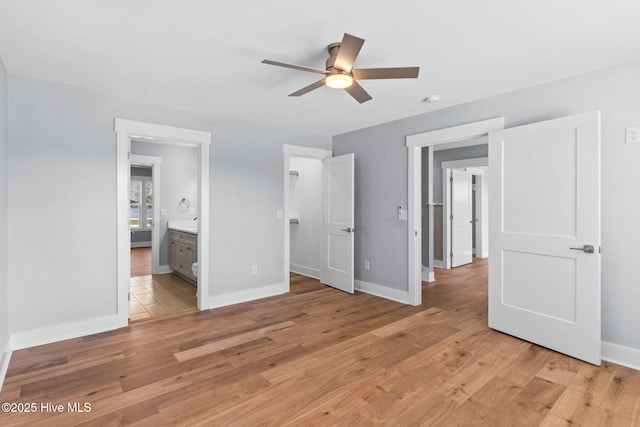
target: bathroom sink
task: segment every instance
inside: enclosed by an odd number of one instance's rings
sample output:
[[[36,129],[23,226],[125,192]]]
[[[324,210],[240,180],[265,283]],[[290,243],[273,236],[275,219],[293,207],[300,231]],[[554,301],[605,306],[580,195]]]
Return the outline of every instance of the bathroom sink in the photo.
[[[196,234],[198,233],[198,224],[191,221],[168,221],[168,228],[173,230]]]

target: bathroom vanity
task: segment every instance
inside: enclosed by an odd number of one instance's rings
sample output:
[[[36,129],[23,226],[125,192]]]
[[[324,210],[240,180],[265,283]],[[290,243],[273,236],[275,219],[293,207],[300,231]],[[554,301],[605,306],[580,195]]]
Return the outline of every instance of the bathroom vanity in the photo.
[[[193,284],[197,284],[197,276],[193,274],[192,265],[197,262],[197,226],[187,224],[183,225],[177,224],[172,224],[169,222],[169,264],[173,272]]]

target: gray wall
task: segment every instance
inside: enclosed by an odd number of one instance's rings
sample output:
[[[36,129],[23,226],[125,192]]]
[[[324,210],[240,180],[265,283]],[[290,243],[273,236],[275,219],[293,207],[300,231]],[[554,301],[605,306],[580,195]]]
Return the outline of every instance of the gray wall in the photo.
[[[434,168],[433,177],[434,182],[433,199],[434,203],[444,203],[443,190],[443,175],[442,162],[477,158],[488,157],[488,145],[486,144],[474,146],[454,149],[442,150],[434,152]]]
[[[169,246],[168,233],[168,221],[181,220],[192,220],[197,216],[190,214],[192,208],[198,212],[198,152],[196,148],[146,142],[132,141],[131,146],[131,153],[135,154],[160,157],[162,161],[160,167],[160,209],[166,209],[167,215],[160,216],[160,235],[159,258],[160,265],[168,265],[168,250]],[[190,207],[185,211],[178,208],[178,203],[184,198],[190,201]]]
[[[437,111],[333,137],[335,155],[354,152],[356,159],[356,229],[356,278],[395,289],[407,289],[407,223],[393,220],[396,206],[407,203],[407,151],[404,138],[408,135],[500,116],[504,116],[506,128],[594,110],[602,110],[602,337],[604,341],[640,350],[640,309],[640,266],[636,244],[640,239],[640,192],[637,187],[640,180],[640,144],[628,145],[624,142],[625,128],[640,126],[640,61],[623,65]],[[367,273],[360,268],[364,256],[377,261]]]
[[[7,75],[2,58],[0,58],[0,358],[5,348],[9,333],[8,324],[8,300],[9,296],[8,287],[8,243],[7,239],[8,229],[8,219],[7,215],[8,205],[8,201],[7,196],[8,192],[7,171],[8,167],[7,156]]]
[[[204,290],[211,295],[247,290],[284,281],[283,268],[283,220],[276,220],[276,209],[283,209],[283,144],[302,145],[325,149],[331,146],[331,137],[293,131],[253,122],[173,108],[148,102],[113,96],[90,90],[8,75],[9,104],[9,222],[12,226],[8,233],[9,255],[9,330],[13,333],[116,314],[116,150],[114,117],[208,131],[212,132],[210,183],[211,227],[209,238],[211,251],[209,259],[210,281]],[[251,264],[259,264],[259,275],[251,276]]]

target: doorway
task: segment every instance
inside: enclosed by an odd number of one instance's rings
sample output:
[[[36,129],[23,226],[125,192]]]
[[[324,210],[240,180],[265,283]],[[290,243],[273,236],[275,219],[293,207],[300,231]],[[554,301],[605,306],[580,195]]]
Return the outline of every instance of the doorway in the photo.
[[[144,271],[147,275],[159,273],[159,229],[160,183],[162,159],[160,157],[135,154],[131,154],[130,159],[131,166],[129,170],[129,224],[131,232],[131,261],[136,260],[136,268],[132,265],[131,277],[141,276]],[[149,267],[142,270],[140,265],[149,263]]]
[[[434,267],[441,268],[451,268],[470,263],[473,257],[488,258],[488,176],[489,172],[488,157],[481,157],[458,160],[443,161],[436,169],[441,166],[443,178],[443,205],[441,211],[441,218],[436,218],[434,229],[435,236],[445,236],[437,240],[442,248],[435,247]],[[458,206],[458,214],[456,214],[456,204],[462,204],[462,207]],[[464,237],[460,238],[461,231],[465,233]],[[442,230],[437,230],[440,222]],[[434,212],[438,216],[438,209]],[[485,143],[489,141],[484,137]],[[440,257],[435,256],[440,253]]]
[[[197,240],[198,244],[198,259],[202,260],[198,268],[196,297],[198,310],[212,306],[209,300],[209,164],[209,146],[211,142],[211,133],[207,132],[115,118],[117,171],[116,178],[117,194],[117,313],[119,324],[124,327],[128,324],[130,315],[130,265],[131,261],[129,224],[130,216],[130,206],[128,202],[130,165],[131,161],[131,140],[136,139],[151,143],[160,143],[196,147],[198,151],[198,210],[196,214],[199,219]]]
[[[284,216],[284,277],[286,288],[290,291],[291,283],[290,276],[291,272],[322,280],[322,233],[322,160],[332,156],[332,151],[299,146],[284,145],[284,212],[278,212],[278,216]],[[292,245],[292,238],[296,239],[293,244],[304,242],[303,252],[295,254],[292,261],[291,249]],[[293,196],[295,191],[300,197]],[[315,211],[313,207],[321,207]]]
[[[600,258],[599,254],[600,236],[600,113],[596,111],[505,129],[502,118],[433,131],[407,137],[409,152],[409,201],[410,205],[409,230],[409,288],[418,288],[421,234],[420,214],[421,162],[417,160],[422,147],[446,144],[466,144],[469,137],[489,135],[490,163],[494,167],[489,184],[491,196],[491,256],[495,263],[489,274],[488,322],[491,328],[595,364],[600,364]],[[433,150],[429,149],[429,169],[433,166]],[[545,164],[547,174],[539,174],[539,164]],[[428,231],[434,230],[430,219]]]
[[[424,211],[427,218],[426,229],[423,234],[422,216],[423,209],[422,202],[422,149],[427,146],[426,166],[429,171],[434,171],[434,147],[458,148],[487,143],[484,139],[489,132],[505,128],[503,117],[407,136],[406,143],[408,150],[408,208],[409,212],[408,223],[409,260],[408,265],[408,303],[414,305],[420,305],[422,301],[422,255],[423,235],[429,236],[428,246],[429,260],[427,264],[428,271],[426,275],[429,280],[434,280],[434,222],[436,207],[434,200],[434,174],[430,172],[429,178],[427,182],[426,200]]]

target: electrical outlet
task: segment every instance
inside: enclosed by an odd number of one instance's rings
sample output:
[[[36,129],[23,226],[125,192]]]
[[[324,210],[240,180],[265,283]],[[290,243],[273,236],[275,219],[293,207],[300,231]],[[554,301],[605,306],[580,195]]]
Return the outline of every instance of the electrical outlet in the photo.
[[[257,275],[258,273],[258,265],[252,265],[251,268],[251,274],[253,275]]]
[[[363,267],[365,271],[369,271],[370,269],[370,261],[368,260],[364,260],[363,263]]]
[[[635,127],[633,128],[626,128],[626,142],[627,144],[634,143],[640,143],[640,127]]]

